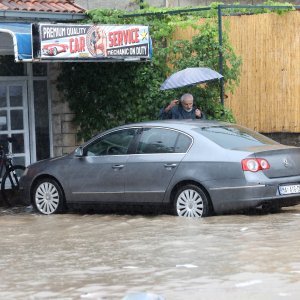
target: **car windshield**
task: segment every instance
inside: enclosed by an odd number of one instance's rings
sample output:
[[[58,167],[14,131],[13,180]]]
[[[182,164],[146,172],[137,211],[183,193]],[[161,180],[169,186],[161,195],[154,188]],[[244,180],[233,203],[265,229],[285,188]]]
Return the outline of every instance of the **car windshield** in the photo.
[[[278,144],[277,142],[261,134],[256,132],[237,125],[231,125],[227,126],[222,126],[202,127],[195,130],[212,141],[224,148],[233,149],[249,147],[267,145],[271,145]]]

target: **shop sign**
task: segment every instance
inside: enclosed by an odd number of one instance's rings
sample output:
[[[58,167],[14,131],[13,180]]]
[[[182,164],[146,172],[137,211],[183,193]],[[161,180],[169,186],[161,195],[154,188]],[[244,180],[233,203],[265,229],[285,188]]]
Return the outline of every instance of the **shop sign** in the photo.
[[[136,25],[88,25],[84,24],[80,25],[76,24],[33,24],[33,31],[34,39],[33,48],[34,60],[58,61],[97,60],[103,61],[122,60],[147,60],[151,58],[151,43],[148,26]]]

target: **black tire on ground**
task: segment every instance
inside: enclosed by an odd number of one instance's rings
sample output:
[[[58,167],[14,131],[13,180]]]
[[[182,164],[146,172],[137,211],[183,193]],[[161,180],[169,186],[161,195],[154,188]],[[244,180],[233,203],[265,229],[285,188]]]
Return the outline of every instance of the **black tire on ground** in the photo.
[[[33,189],[32,198],[32,203],[34,207],[39,213],[47,215],[59,213],[64,212],[65,208],[65,202],[64,195],[62,189],[55,179],[49,178],[43,178],[38,181],[35,185]]]
[[[56,56],[58,52],[57,48],[55,47],[53,50],[53,56]]]
[[[2,178],[1,185],[1,192],[3,199],[4,203],[10,206],[21,204],[24,205],[23,199],[20,197],[19,184],[19,180],[20,176],[24,173],[25,169],[25,167],[21,165],[15,165],[7,171],[5,173]]]
[[[188,184],[178,189],[173,202],[173,211],[175,215],[185,217],[205,217],[211,215],[211,207],[208,199],[206,195],[201,188],[197,186],[192,184]]]

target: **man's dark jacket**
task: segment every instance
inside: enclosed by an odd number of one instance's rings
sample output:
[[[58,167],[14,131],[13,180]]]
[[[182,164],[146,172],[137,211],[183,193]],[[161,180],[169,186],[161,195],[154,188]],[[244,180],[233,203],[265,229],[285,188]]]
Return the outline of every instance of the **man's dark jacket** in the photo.
[[[202,111],[201,113],[201,117],[196,117],[195,113],[196,107],[193,107],[191,111],[189,112],[188,112],[179,104],[167,112],[165,112],[165,108],[162,108],[159,113],[159,119],[202,119],[206,119],[205,115]]]

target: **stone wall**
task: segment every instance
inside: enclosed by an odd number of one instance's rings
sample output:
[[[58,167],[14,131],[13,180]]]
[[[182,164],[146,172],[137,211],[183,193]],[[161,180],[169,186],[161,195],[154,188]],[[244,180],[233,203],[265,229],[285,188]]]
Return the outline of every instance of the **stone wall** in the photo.
[[[56,156],[71,152],[81,141],[77,141],[77,127],[71,122],[74,117],[74,113],[72,113],[69,107],[67,102],[64,101],[63,97],[56,87],[57,83],[57,78],[59,74],[60,70],[60,63],[51,63],[49,69],[49,74],[51,97],[51,105],[52,121],[53,143],[53,156]]]
[[[283,132],[279,133],[262,133],[266,136],[282,144],[287,145],[300,147],[300,133],[292,133]]]

